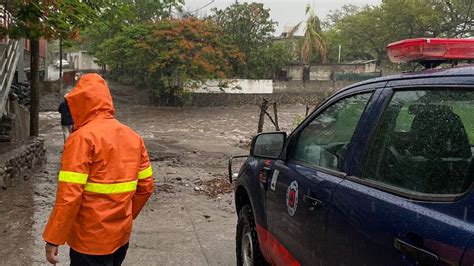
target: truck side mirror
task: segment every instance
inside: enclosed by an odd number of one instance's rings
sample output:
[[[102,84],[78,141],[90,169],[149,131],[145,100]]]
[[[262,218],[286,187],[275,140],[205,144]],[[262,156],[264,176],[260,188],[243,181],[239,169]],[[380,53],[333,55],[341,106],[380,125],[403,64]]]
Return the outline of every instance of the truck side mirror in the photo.
[[[231,183],[232,184],[234,180],[238,177],[238,173],[234,173],[233,170],[234,170],[233,167],[234,160],[239,159],[243,159],[248,157],[248,155],[241,155],[237,156],[233,156],[229,158],[228,163],[228,173],[229,183]]]
[[[252,156],[265,158],[272,159],[278,159],[278,158],[283,150],[286,139],[287,136],[285,132],[268,132],[264,133],[261,133],[255,136],[252,142],[250,154]]]

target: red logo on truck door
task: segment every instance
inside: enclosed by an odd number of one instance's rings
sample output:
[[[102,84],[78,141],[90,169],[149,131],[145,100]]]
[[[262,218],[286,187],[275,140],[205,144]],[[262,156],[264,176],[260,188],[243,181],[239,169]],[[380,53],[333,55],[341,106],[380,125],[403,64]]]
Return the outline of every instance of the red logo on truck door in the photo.
[[[288,212],[292,217],[295,213],[297,208],[298,202],[298,183],[295,181],[293,181],[290,185],[287,190],[286,199],[286,203]]]

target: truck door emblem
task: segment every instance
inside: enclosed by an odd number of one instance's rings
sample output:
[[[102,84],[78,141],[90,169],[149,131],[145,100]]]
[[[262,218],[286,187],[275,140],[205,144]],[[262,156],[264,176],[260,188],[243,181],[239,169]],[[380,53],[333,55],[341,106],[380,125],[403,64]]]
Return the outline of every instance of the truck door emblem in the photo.
[[[298,183],[295,181],[293,181],[290,185],[287,190],[286,198],[286,202],[288,213],[291,215],[289,216],[294,216],[295,213],[297,208],[298,202]]]
[[[279,172],[279,170],[274,170],[274,171],[271,181],[271,187],[270,185],[271,190],[275,191],[276,187],[276,183],[278,178]]]

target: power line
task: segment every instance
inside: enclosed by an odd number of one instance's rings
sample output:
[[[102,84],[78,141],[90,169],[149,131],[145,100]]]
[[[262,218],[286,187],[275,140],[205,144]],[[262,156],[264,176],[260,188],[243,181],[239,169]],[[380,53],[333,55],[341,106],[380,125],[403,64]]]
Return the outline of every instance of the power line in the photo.
[[[194,11],[188,12],[191,13],[195,13],[201,10],[214,3],[215,1],[216,0],[211,0],[210,2],[203,6],[199,8]]]

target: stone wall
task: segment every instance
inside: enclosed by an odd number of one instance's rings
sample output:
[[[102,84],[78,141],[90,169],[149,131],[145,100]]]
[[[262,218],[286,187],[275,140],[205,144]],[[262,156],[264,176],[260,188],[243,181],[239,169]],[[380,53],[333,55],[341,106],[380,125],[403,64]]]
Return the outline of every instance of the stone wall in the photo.
[[[308,67],[304,65],[289,65],[287,69],[287,78],[290,80],[300,81],[303,80],[304,73],[305,67],[309,72],[309,77],[305,78],[308,80],[313,81],[321,80],[319,81],[337,80],[334,75],[337,73],[341,74],[348,73],[356,74],[367,73],[379,73],[380,71],[375,60],[367,61],[368,62],[349,64],[326,64],[312,65]]]
[[[12,186],[19,181],[28,179],[30,175],[33,171],[38,169],[46,163],[46,151],[44,147],[44,141],[39,139],[29,139],[19,143],[2,143],[0,150],[0,186],[4,189]]]
[[[275,101],[280,104],[313,104],[317,103],[331,95],[337,91],[355,82],[347,81],[313,81],[309,82],[295,81],[275,81],[273,84],[273,89],[274,93],[270,94],[240,94],[218,93],[201,93],[191,94],[190,100],[186,102],[186,105],[203,107],[214,106],[232,106],[253,105],[257,105],[261,103],[263,97],[271,101]]]
[[[14,120],[12,116],[1,116],[0,119],[0,142],[3,146],[3,142],[9,142],[12,140],[14,133]]]
[[[284,93],[262,94],[223,94],[207,93],[193,94],[190,98],[186,105],[193,106],[203,107],[226,106],[259,105],[262,101],[263,98],[273,102],[274,101],[280,104],[302,104],[318,102],[329,96],[331,92],[308,93],[296,92],[288,92]]]
[[[213,80],[208,81],[202,85],[197,88],[190,88],[186,90],[193,93],[222,93],[245,94],[269,94],[273,93],[273,83],[271,79],[262,79],[258,80],[246,79],[236,79],[232,80],[229,80],[226,88],[219,87],[219,81]]]
[[[273,81],[273,89],[275,93],[295,92],[296,93],[321,93],[338,91],[339,90],[354,83],[353,81],[305,81],[307,82],[299,81]]]

